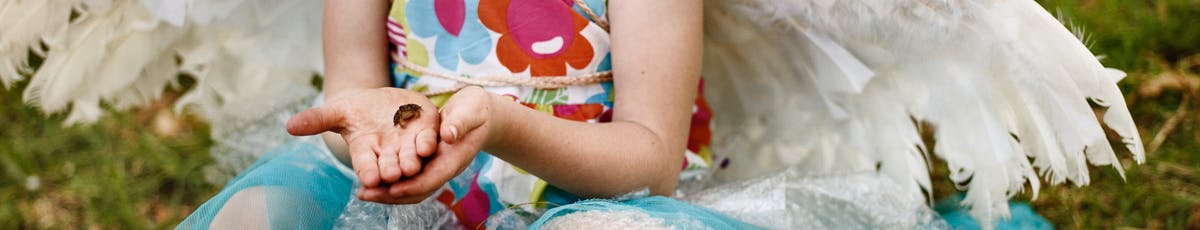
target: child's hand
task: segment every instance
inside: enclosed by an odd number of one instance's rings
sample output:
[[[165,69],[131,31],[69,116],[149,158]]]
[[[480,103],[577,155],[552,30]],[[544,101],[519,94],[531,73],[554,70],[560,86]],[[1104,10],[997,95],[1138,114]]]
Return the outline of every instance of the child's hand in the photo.
[[[412,178],[392,184],[389,189],[365,189],[362,195],[362,199],[385,203],[417,203],[430,196],[456,175],[460,173],[468,166],[479,151],[488,143],[490,134],[494,126],[490,122],[493,111],[492,105],[493,95],[481,88],[472,86],[463,89],[453,95],[441,109],[440,142],[437,149],[438,154],[426,163],[424,171]]]
[[[492,116],[491,100],[493,95],[478,86],[464,87],[449,99],[440,111],[443,121],[440,126],[441,143],[438,145],[452,148],[441,152],[461,150],[472,155],[480,150],[488,139],[490,132],[488,122]]]
[[[353,167],[365,188],[372,188],[397,181],[403,176],[414,176],[420,172],[422,166],[419,157],[431,156],[436,150],[437,127],[440,119],[433,104],[425,96],[411,91],[395,88],[377,88],[373,89],[350,89],[330,97],[324,105],[298,113],[289,120],[287,126],[288,132],[294,135],[313,135],[328,131],[340,133],[348,145]],[[418,116],[404,122],[403,128],[393,123],[393,119],[399,107],[408,104],[415,104],[421,107]]]

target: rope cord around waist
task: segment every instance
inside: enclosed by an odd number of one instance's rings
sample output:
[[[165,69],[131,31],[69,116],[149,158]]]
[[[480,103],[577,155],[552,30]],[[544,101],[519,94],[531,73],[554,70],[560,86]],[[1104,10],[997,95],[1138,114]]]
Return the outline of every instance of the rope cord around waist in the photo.
[[[576,5],[582,9],[586,15],[590,18],[599,26],[605,31],[609,31],[609,25],[606,19],[600,17],[586,4],[585,0],[574,0]]]

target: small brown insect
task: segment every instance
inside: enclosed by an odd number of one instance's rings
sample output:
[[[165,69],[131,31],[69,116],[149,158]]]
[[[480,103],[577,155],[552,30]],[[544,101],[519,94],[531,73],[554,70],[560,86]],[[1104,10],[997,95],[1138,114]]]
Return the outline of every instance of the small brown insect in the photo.
[[[393,117],[394,125],[397,125],[404,129],[405,122],[411,119],[419,117],[421,110],[421,106],[414,104],[407,104],[400,106]]]

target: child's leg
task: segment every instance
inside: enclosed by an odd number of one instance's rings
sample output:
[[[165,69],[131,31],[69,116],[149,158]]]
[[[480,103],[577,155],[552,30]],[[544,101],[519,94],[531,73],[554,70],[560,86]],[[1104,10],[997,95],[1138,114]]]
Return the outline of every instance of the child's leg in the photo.
[[[325,151],[311,144],[298,142],[283,145],[266,154],[257,162],[228,183],[222,191],[200,207],[177,227],[181,229],[200,229],[221,228],[221,226],[269,226],[273,228],[281,228],[330,229],[341,214],[350,198],[354,182],[353,178],[341,169],[326,155]]]
[[[266,201],[266,193],[264,187],[255,187],[248,189],[242,190],[231,197],[214,217],[209,228],[212,229],[270,229],[270,223],[264,214],[268,212]]]
[[[340,163],[349,168],[352,167],[349,154],[349,149],[347,144],[343,138],[339,135],[335,133],[328,132],[320,134],[320,136],[333,155]]]
[[[357,229],[379,229],[391,226],[422,226],[426,229],[456,223],[453,214],[442,204],[433,199],[414,205],[389,205],[358,200],[353,198],[354,178],[332,160],[323,149],[308,143],[291,143],[279,147],[266,154],[257,162],[228,183],[222,191],[204,204],[177,227],[181,229],[330,229],[334,228]]]

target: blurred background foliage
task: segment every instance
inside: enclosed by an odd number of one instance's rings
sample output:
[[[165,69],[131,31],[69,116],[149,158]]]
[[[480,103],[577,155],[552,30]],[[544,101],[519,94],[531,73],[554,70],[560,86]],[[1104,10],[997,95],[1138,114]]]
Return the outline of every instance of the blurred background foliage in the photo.
[[[220,188],[205,181],[202,169],[213,161],[207,152],[212,144],[207,125],[193,117],[173,113],[168,106],[177,93],[168,91],[163,100],[140,109],[113,112],[95,124],[67,127],[61,125],[63,115],[45,115],[22,102],[18,86],[0,91],[0,121],[2,126],[0,154],[0,229],[63,228],[107,229],[112,228],[171,228]],[[1130,74],[1120,83],[1149,150],[1147,164],[1135,165],[1127,160],[1122,163],[1128,172],[1123,181],[1111,167],[1092,167],[1092,184],[1085,187],[1070,185],[1044,186],[1036,200],[1031,201],[1036,211],[1062,229],[1200,229],[1200,124],[1200,97],[1200,4],[1200,0],[1048,0],[1039,2],[1051,12],[1060,15],[1070,26],[1082,30],[1086,43],[1107,66],[1124,70]],[[940,198],[954,193],[943,163],[935,163],[935,194]],[[1028,192],[1014,199],[1026,202],[1031,198]]]
[[[139,229],[172,227],[219,188],[203,180],[203,168],[212,162],[207,150],[212,143],[206,125],[193,118],[173,115],[168,104],[169,98],[138,110],[111,113],[95,124],[63,127],[64,115],[46,116],[34,108],[21,103],[19,86],[0,92],[0,123],[4,124],[0,139],[3,143],[0,147],[0,229],[107,229],[116,228]]]

